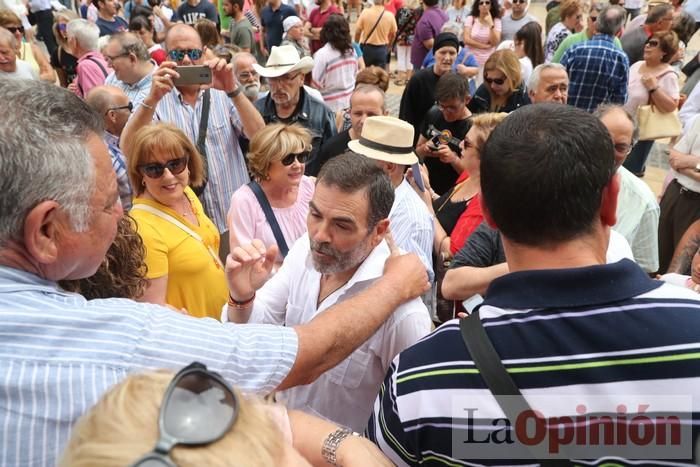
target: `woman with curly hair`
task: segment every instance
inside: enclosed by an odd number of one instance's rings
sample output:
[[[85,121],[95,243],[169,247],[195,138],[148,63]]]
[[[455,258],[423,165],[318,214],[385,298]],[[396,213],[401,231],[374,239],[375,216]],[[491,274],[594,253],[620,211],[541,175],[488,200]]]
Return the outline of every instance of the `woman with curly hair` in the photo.
[[[477,60],[479,66],[483,66],[486,61],[495,50],[501,39],[501,22],[500,18],[501,14],[498,0],[474,0],[471,9],[471,13],[464,22],[464,28],[463,39],[464,45],[469,47]]]
[[[136,229],[135,221],[126,213],[118,222],[115,240],[109,248],[103,261],[94,275],[90,277],[78,280],[68,280],[60,281],[59,285],[66,290],[81,294],[87,299],[118,298],[136,299],[142,296],[145,290],[147,283],[146,275],[147,269],[145,261],[145,248],[142,240]]]
[[[312,72],[312,85],[320,91],[327,106],[334,111],[342,110],[349,105],[349,100],[355,86],[355,77],[358,71],[358,58],[353,48],[349,25],[347,21],[342,15],[332,14],[328,18],[321,31],[320,36],[323,46],[314,54],[314,66]]]

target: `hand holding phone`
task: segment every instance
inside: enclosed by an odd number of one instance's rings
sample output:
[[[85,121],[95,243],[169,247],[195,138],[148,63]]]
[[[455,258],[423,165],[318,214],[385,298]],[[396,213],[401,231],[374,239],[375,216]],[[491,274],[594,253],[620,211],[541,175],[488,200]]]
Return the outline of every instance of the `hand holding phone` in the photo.
[[[207,85],[212,83],[212,70],[207,66],[198,66],[179,66],[175,67],[175,71],[179,74],[179,78],[173,79],[173,84],[177,86],[190,85]]]

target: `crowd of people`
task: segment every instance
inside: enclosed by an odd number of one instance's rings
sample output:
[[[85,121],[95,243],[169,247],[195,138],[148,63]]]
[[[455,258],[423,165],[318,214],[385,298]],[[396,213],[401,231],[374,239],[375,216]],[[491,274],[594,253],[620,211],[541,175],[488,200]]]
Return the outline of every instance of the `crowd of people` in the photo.
[[[693,465],[700,462],[699,393],[700,296],[700,60],[686,50],[700,23],[695,1],[551,0],[542,19],[531,13],[529,0],[385,0],[359,1],[307,0],[94,0],[90,3],[0,2],[0,395],[0,466],[155,465],[270,466],[509,465],[553,461],[531,445],[515,453],[479,442],[465,450],[458,437],[489,439],[490,419],[519,417],[500,396],[515,396],[517,407],[556,419],[583,415],[579,407],[601,407],[600,396],[643,401],[626,415],[643,413],[644,397],[690,398],[691,404],[665,404],[687,430],[682,451],[660,453],[641,446],[634,454],[588,443],[589,451],[564,452],[590,466],[644,460],[652,465]],[[667,157],[670,168],[657,194],[644,179],[651,152]],[[389,98],[401,92],[397,115],[392,115]],[[510,424],[502,429],[508,439],[522,434]],[[482,414],[465,426],[464,411]],[[618,416],[612,423],[621,431],[628,423]],[[560,400],[575,396],[578,405],[567,406]]]

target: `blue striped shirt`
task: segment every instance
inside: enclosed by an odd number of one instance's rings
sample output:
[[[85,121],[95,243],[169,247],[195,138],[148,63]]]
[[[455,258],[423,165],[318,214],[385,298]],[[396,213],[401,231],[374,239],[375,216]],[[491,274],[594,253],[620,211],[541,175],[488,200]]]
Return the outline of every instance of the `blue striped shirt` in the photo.
[[[243,132],[239,114],[231,99],[223,91],[210,89],[211,99],[207,136],[205,141],[208,170],[208,182],[203,194],[200,198],[208,215],[216,225],[221,233],[227,230],[227,214],[231,197],[236,190],[250,181],[244,157],[239,145],[238,138]],[[198,97],[194,108],[184,102],[176,87],[171,92],[165,95],[158,104],[154,116],[154,120],[168,122],[180,128],[194,144],[198,139],[203,99],[203,91]]]
[[[480,311],[480,318],[489,337],[507,370],[525,397],[575,396],[589,407],[590,396],[613,395],[666,396],[690,396],[700,401],[700,300],[694,292],[652,280],[629,259],[612,264],[574,269],[523,271],[509,274],[492,282]],[[482,465],[481,461],[470,461],[453,457],[453,434],[461,428],[455,418],[464,418],[464,411],[454,398],[467,398],[478,411],[500,418],[503,414],[471,358],[462,337],[457,319],[449,322],[395,358],[382,386],[368,428],[368,435],[397,465],[450,466]],[[693,408],[678,408],[686,424],[694,423],[693,435],[697,440],[700,412],[696,401]],[[482,430],[491,430],[493,426],[477,423],[475,439],[486,439]],[[479,460],[479,444],[474,444],[471,456]],[[598,461],[580,463],[588,465],[604,464],[601,451]],[[572,412],[553,414],[572,416],[573,408],[566,406]],[[669,462],[662,465],[678,465],[682,462]]]
[[[62,291],[56,284],[26,272],[0,266],[0,466],[55,466],[74,422],[99,400],[104,392],[131,372],[156,368],[178,369],[197,359],[244,390],[267,393],[277,387],[290,371],[296,357],[298,339],[294,329],[280,326],[222,324],[212,319],[194,319],[163,307],[121,299],[87,300],[79,295]]]
[[[139,106],[148,95],[151,89],[152,83],[152,74],[157,68],[154,64],[151,72],[150,72],[138,82],[130,85],[118,79],[114,72],[110,73],[105,80],[105,84],[117,87],[123,91],[135,108]]]
[[[627,99],[627,92],[629,69],[629,61],[626,54],[615,45],[611,36],[597,34],[587,41],[576,44],[566,51],[560,63],[566,67],[570,82],[567,103],[574,106],[590,112],[594,111],[600,103],[609,103],[624,104]]]

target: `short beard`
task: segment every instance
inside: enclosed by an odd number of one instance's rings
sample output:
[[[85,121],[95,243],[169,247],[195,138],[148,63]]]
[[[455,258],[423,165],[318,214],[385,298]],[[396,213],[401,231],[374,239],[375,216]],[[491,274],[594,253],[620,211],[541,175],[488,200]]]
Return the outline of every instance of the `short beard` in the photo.
[[[310,248],[312,252],[315,251],[329,255],[332,259],[325,263],[319,262],[313,254],[311,256],[314,267],[320,274],[335,274],[349,270],[358,266],[364,261],[371,251],[369,244],[369,232],[366,237],[355,248],[348,252],[343,253],[338,251],[327,243],[316,242],[310,238]]]

